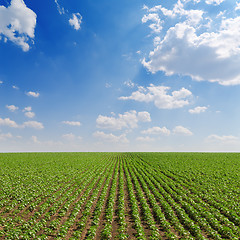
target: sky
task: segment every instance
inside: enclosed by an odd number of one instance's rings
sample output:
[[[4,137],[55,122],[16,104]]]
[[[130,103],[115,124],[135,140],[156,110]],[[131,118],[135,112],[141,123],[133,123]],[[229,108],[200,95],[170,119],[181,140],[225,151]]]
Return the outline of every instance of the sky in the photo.
[[[240,151],[240,1],[232,0],[121,0],[84,1],[62,0],[34,1],[26,0],[0,0],[0,152],[51,151],[167,151]]]

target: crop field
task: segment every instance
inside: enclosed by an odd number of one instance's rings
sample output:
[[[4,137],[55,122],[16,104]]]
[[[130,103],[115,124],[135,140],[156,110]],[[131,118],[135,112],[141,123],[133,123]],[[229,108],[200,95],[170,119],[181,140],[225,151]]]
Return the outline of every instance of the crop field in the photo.
[[[240,154],[234,153],[12,153],[0,155],[0,239],[143,239],[240,239]]]

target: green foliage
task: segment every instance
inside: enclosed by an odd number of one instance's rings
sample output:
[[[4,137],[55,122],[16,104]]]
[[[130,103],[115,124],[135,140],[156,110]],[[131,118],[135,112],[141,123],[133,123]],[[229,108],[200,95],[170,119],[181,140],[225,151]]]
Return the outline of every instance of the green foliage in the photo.
[[[50,238],[59,239],[95,239],[97,235],[102,239],[128,239],[132,237],[136,239],[199,239],[240,239],[240,154],[236,153],[16,153],[16,154],[0,154],[0,239],[46,239]],[[127,216],[126,208],[131,208],[131,213]],[[129,218],[133,229],[129,229]]]

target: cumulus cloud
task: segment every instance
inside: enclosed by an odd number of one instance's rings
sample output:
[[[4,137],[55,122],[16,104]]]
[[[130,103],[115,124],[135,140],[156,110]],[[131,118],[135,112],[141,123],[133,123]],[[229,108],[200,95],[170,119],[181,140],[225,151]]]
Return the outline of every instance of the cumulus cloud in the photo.
[[[149,21],[153,22],[149,25],[149,26],[152,30],[154,33],[158,33],[161,32],[162,28],[161,20],[160,19],[158,15],[159,14],[151,13],[150,14],[144,15],[144,17],[142,19],[142,23],[145,23]]]
[[[159,128],[161,127],[154,127],[150,128],[146,129],[148,130],[144,130],[140,133],[144,134],[155,135],[164,135],[169,136],[171,132],[170,130],[165,127]]]
[[[73,13],[72,16],[73,17],[69,19],[69,23],[75,30],[79,30],[81,28],[82,18],[81,14],[79,13]]]
[[[166,32],[161,33],[161,40],[150,53],[148,58],[142,60],[142,64],[152,73],[161,71],[168,75],[178,74],[188,76],[195,80],[204,80],[212,82],[217,82],[223,85],[233,85],[240,84],[240,70],[239,66],[240,56],[240,44],[239,42],[240,34],[239,30],[240,26],[240,16],[229,18],[223,17],[217,21],[213,28],[206,27],[208,23],[213,21],[209,14],[200,10],[186,10],[188,6],[184,7],[191,1],[182,2],[178,1],[171,10],[158,5],[146,11],[153,12],[158,15],[161,20],[162,16],[173,19],[170,28],[168,25]],[[212,4],[219,4],[223,1],[209,1],[205,3]],[[215,17],[217,18],[217,13]]]
[[[26,107],[21,111],[25,112],[24,115],[29,118],[31,118],[35,117],[35,113],[33,112],[32,111],[32,107],[30,106]]]
[[[26,93],[26,95],[37,98],[41,95],[37,92],[30,91]]]
[[[23,112],[28,112],[32,111],[32,107],[30,106],[26,107],[23,109]]]
[[[151,12],[156,12],[154,14],[156,19],[161,17],[157,14],[157,12],[161,12],[162,15],[169,18],[173,19],[177,17],[180,18],[185,18],[187,23],[194,25],[196,25],[201,21],[203,17],[204,11],[200,10],[192,9],[187,9],[189,10],[184,9],[184,3],[180,2],[182,1],[177,1],[176,5],[175,3],[173,9],[168,9],[164,7],[161,5],[157,5],[147,10],[150,12],[148,15],[152,15],[153,13]],[[163,20],[162,23],[163,24],[164,24]]]
[[[6,126],[14,128],[19,128],[20,126],[14,121],[8,118],[2,119],[1,117],[0,119],[0,126]]]
[[[25,116],[29,118],[34,118],[35,117],[35,113],[33,112],[28,111],[24,113]]]
[[[3,81],[0,80],[0,84],[3,84]]]
[[[173,133],[176,135],[177,135],[192,136],[193,134],[190,130],[182,126],[177,126],[173,129]]]
[[[41,122],[33,121],[27,121],[25,122],[21,125],[18,124],[14,121],[8,118],[2,119],[4,118],[0,118],[0,126],[6,126],[14,128],[24,128],[26,127],[38,129],[43,129],[44,127],[42,123]]]
[[[123,96],[118,99],[123,100],[133,100],[141,102],[154,102],[155,106],[160,109],[171,109],[184,107],[184,106],[189,104],[189,100],[187,99],[193,94],[188,90],[184,88],[183,88],[177,91],[174,91],[170,94],[166,93],[170,90],[170,87],[162,86],[156,86],[152,84],[150,84],[150,86],[146,88],[142,87],[139,87],[137,91],[136,91],[131,94],[132,95],[127,97]]]
[[[207,109],[207,107],[203,106],[202,107],[200,106],[196,107],[194,109],[190,109],[189,112],[189,113],[193,114],[197,114],[205,112]]]
[[[58,0],[54,0],[57,7],[57,9],[60,15],[67,15],[69,19],[68,21],[70,25],[71,26],[76,30],[80,30],[81,28],[82,21],[82,17],[80,13],[74,13],[70,14],[68,10],[64,10],[66,9],[60,5]],[[71,18],[70,16],[71,14]]]
[[[44,128],[43,124],[41,122],[33,121],[27,121],[23,123],[22,127],[27,127],[36,129],[40,130]]]
[[[6,108],[10,110],[12,112],[13,112],[19,109],[20,108],[14,105],[6,105]]]
[[[214,134],[210,135],[206,138],[207,143],[208,142],[212,142],[226,144],[230,144],[239,143],[239,138],[235,136],[231,135],[225,135],[221,136]]]
[[[206,2],[205,0],[206,4],[213,5],[211,4],[215,5],[219,5],[224,1],[226,0],[206,0]]]
[[[138,112],[138,114],[135,110],[131,110],[133,111],[126,112],[123,114],[118,114],[118,117],[113,117],[115,116],[110,117],[101,115],[99,115],[96,121],[98,129],[99,128],[115,130],[120,130],[124,128],[137,128],[139,122],[150,122],[151,120],[150,114],[147,112]]]
[[[12,0],[9,6],[8,7],[2,6],[0,6],[0,34],[5,37],[4,38],[4,42],[8,40],[21,47],[23,51],[28,51],[30,47],[29,45],[29,41],[34,39],[34,33],[36,25],[36,21],[37,15],[30,9],[26,6],[23,0]]]
[[[235,11],[240,10],[240,2],[236,2],[236,4]]]
[[[123,134],[119,136],[117,136],[111,133],[107,134],[101,131],[98,131],[94,133],[93,132],[93,136],[99,139],[100,140],[107,141],[105,142],[120,143],[127,143],[129,142],[127,138],[126,139],[126,134]]]
[[[149,113],[145,111],[143,112],[139,112],[137,115],[138,121],[143,122],[151,122],[151,118]]]
[[[81,126],[81,123],[78,121],[63,121],[62,123],[67,125],[74,126]]]

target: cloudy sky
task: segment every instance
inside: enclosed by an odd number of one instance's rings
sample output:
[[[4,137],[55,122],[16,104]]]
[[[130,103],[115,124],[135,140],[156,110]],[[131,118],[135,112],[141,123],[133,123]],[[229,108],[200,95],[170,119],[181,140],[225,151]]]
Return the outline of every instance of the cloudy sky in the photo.
[[[104,0],[100,1],[94,0],[77,1],[67,0],[32,1],[28,0],[0,0],[0,152],[11,151],[240,151],[240,143],[240,2],[233,0],[171,0],[167,1],[155,0]]]

